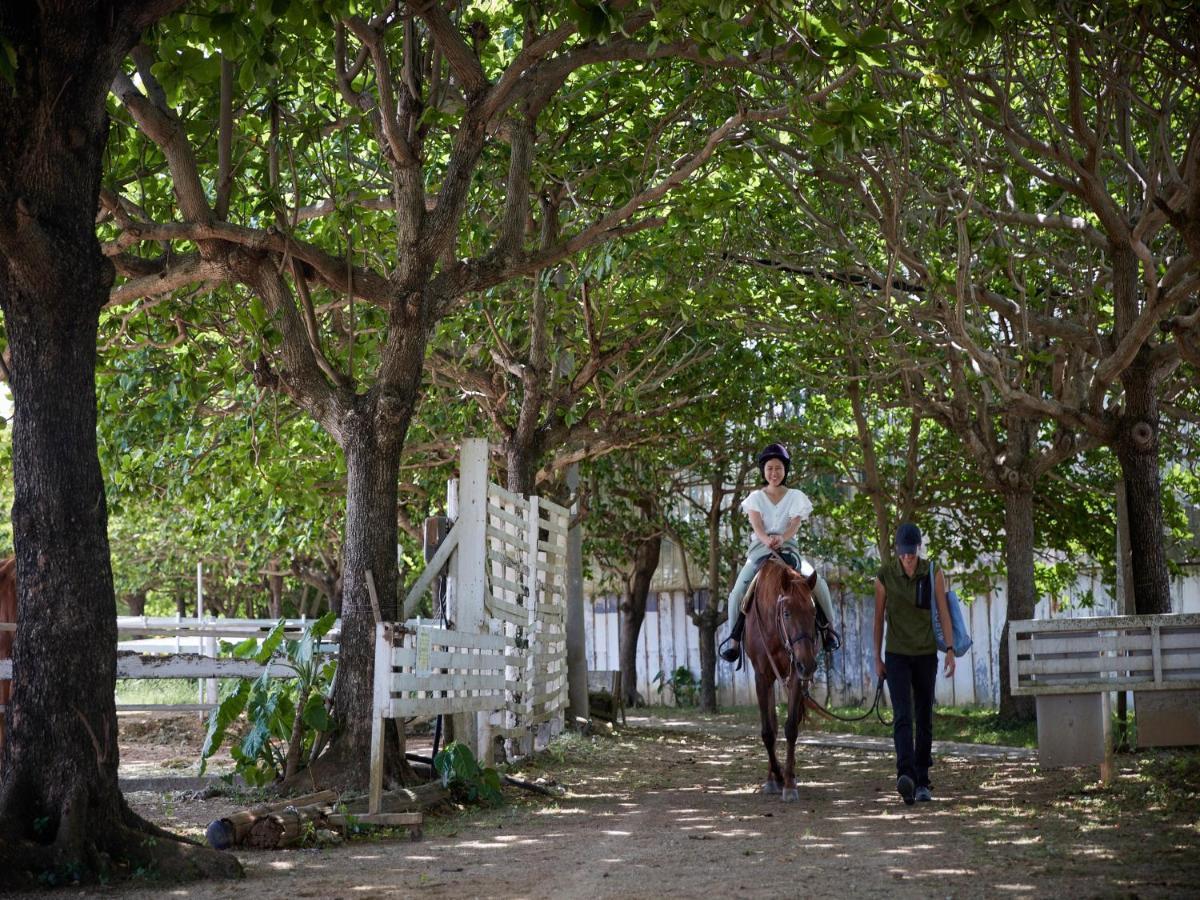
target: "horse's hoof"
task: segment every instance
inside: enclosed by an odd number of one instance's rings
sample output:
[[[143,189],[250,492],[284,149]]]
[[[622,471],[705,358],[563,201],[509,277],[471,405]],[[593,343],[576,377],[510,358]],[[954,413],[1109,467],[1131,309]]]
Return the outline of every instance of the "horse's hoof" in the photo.
[[[761,792],[765,795],[777,795],[781,793],[782,789],[778,783],[771,781],[769,781],[763,784]]]
[[[795,802],[799,800],[799,793],[798,788],[786,788],[782,790],[782,796],[781,798],[783,802]]]

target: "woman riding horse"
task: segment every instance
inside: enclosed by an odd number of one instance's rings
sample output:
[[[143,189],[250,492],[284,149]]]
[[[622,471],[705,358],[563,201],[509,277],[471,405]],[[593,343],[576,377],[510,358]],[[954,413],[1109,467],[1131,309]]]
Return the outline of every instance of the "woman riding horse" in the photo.
[[[802,523],[812,513],[812,502],[803,491],[785,486],[790,466],[790,456],[782,444],[772,443],[759,452],[757,462],[764,486],[754,491],[742,502],[741,509],[748,516],[752,529],[746,561],[736,579],[728,600],[728,621],[732,623],[730,632],[718,651],[722,659],[733,663],[740,657],[744,623],[741,607],[748,586],[765,559],[780,553],[792,564],[800,566],[800,553],[796,535]],[[820,607],[818,626],[824,646],[829,650],[837,650],[841,642],[833,626],[833,609],[828,587],[823,578],[817,575],[815,595]]]
[[[780,794],[785,802],[798,800],[799,796],[795,781],[795,744],[808,701],[807,688],[816,670],[816,607],[813,596],[817,576],[815,572],[806,577],[776,558],[770,558],[760,571],[745,618],[744,646],[755,672],[762,736],[769,758],[769,778],[762,788],[763,794]],[[786,763],[781,771],[775,748],[778,727],[774,687],[781,680],[787,691],[788,712],[784,730],[787,746]]]

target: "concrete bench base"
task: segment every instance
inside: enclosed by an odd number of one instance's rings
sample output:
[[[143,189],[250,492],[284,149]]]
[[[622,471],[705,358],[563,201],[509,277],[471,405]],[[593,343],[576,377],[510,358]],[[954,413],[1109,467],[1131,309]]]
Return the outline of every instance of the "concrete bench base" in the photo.
[[[1035,696],[1038,733],[1039,764],[1046,768],[1055,768],[1097,765],[1107,767],[1111,762],[1111,705],[1108,693],[1098,694],[1048,694]]]
[[[1200,745],[1200,691],[1168,690],[1164,691],[1134,691],[1134,698],[1137,732],[1136,740],[1138,748]]]

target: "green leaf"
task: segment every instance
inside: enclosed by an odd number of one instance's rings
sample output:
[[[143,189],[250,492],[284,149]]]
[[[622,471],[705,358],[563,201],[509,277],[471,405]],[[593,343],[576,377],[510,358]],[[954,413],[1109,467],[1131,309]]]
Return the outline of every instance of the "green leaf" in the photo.
[[[308,726],[316,731],[327,732],[334,730],[335,722],[329,715],[325,705],[325,698],[317,693],[309,697],[302,714],[303,721]]]
[[[248,638],[231,647],[230,654],[236,658],[247,659],[252,659],[256,657],[259,649],[259,642],[257,638]]]
[[[237,685],[233,693],[228,696],[210,713],[207,731],[201,750],[201,761],[199,774],[204,775],[207,760],[223,743],[228,728],[244,711],[251,688],[250,681],[242,680]]]
[[[263,640],[262,645],[255,658],[260,663],[265,664],[270,661],[284,640],[285,621],[280,619]]]

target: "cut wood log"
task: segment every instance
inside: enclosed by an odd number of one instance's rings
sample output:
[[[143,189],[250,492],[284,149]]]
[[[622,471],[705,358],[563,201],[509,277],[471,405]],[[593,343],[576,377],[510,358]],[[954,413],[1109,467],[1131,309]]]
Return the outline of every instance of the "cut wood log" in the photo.
[[[330,807],[337,801],[338,795],[336,791],[327,790],[290,799],[286,799],[236,812],[210,823],[206,830],[206,838],[211,846],[219,850],[242,845],[245,841],[256,821],[288,807],[305,807],[319,805]]]
[[[238,847],[258,849],[282,849],[300,844],[310,832],[327,827],[345,829],[348,818],[361,825],[381,827],[407,827],[415,840],[420,837],[424,817],[422,811],[449,801],[450,792],[437,782],[411,788],[395,790],[382,795],[382,812],[368,816],[366,797],[344,804],[337,804],[338,794],[329,790],[238,811],[209,823],[205,836],[212,847],[222,850]]]
[[[408,789],[397,789],[381,794],[380,813],[389,813],[427,810],[449,802],[451,794],[439,781],[421,785]],[[360,817],[368,812],[368,801],[366,797],[344,803],[344,811]]]

